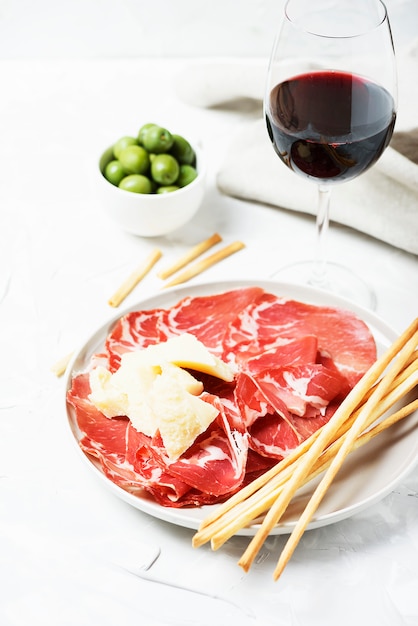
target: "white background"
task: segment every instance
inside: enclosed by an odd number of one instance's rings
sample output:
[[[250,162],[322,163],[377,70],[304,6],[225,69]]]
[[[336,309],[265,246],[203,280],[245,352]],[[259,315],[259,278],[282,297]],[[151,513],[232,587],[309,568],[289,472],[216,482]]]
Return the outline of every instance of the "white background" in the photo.
[[[266,279],[283,263],[309,251],[314,225],[310,216],[240,200],[221,194],[214,183],[221,155],[229,147],[234,131],[258,119],[261,107],[194,107],[178,98],[169,86],[172,77],[190,66],[190,57],[267,57],[284,0],[146,0],[0,0],[0,280],[6,269],[7,286],[0,307],[0,626],[224,626],[418,626],[418,466],[385,498],[348,519],[305,533],[281,580],[273,583],[272,572],[285,540],[270,536],[248,575],[236,565],[248,542],[236,536],[220,551],[191,548],[191,531],[156,519],[126,504],[100,483],[81,459],[67,426],[65,411],[65,380],[54,377],[50,366],[73,349],[115,312],[108,304],[108,298],[155,246],[162,247],[164,267],[216,231],[222,234],[225,245],[240,238],[247,247],[188,284],[239,278]],[[166,237],[148,240],[126,234],[103,218],[102,207],[92,191],[99,152],[115,138],[153,118],[202,138],[208,163],[208,189],[201,209],[189,224]],[[400,333],[418,312],[417,257],[348,228],[332,224],[329,255],[358,272],[377,290],[379,316]],[[417,36],[418,0],[388,0],[397,46]],[[161,290],[161,282],[152,271],[123,304],[129,306]],[[147,573],[142,568],[159,549],[161,554]],[[417,456],[417,437],[411,454]],[[350,487],[340,495],[350,497]]]
[[[163,57],[232,56],[248,57],[269,55],[274,36],[285,0],[212,0],[206,3],[197,0],[0,0],[0,58],[51,57],[84,57],[92,58],[115,57]],[[386,0],[393,27],[395,42],[399,47],[416,35],[418,20],[418,0]],[[398,19],[406,13],[411,17],[407,21]]]

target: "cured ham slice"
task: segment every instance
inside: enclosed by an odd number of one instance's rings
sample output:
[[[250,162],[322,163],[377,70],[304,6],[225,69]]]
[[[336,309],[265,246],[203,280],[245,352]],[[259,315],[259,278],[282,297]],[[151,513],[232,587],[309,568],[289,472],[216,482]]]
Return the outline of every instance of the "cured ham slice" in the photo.
[[[146,348],[147,346],[165,341],[167,337],[163,332],[161,322],[162,317],[165,313],[165,309],[156,309],[148,311],[140,311],[128,313],[124,316],[120,318],[106,339],[105,347],[109,355],[109,361],[112,371],[116,370],[120,364],[120,358],[123,353],[129,351]]]
[[[239,409],[245,428],[249,428],[257,419],[275,411],[274,407],[269,403],[265,395],[261,392],[253,378],[244,372],[240,372],[236,378],[236,386],[234,392],[235,401]],[[282,408],[285,413],[287,410],[283,404]]]
[[[145,489],[149,490],[153,484],[158,484],[160,490],[165,490],[175,494],[172,499],[180,499],[191,487],[178,479],[168,481],[160,467],[155,464],[144,472],[144,466],[139,473],[136,464],[137,450],[141,448],[141,441],[145,436],[138,432],[132,427],[128,418],[122,417],[110,420],[94,407],[88,399],[88,395],[90,391],[88,375],[82,374],[74,378],[72,386],[68,393],[68,400],[75,408],[80,437],[79,442],[81,448],[89,455],[97,459],[105,475],[118,485],[123,488],[133,492],[141,492]]]
[[[267,414],[253,424],[249,429],[249,437],[250,435],[249,445],[253,451],[255,451],[264,456],[278,460],[282,459],[302,441],[293,425],[276,414]]]
[[[258,355],[270,350],[283,343],[286,338],[290,340],[310,335],[316,336],[318,344],[318,360],[330,368],[335,368],[346,378],[346,391],[353,387],[376,359],[376,346],[369,329],[366,324],[350,311],[331,307],[317,306],[288,299],[264,292],[260,298],[239,315],[231,326],[225,340],[224,360],[241,361],[245,352],[249,357]],[[240,343],[235,346],[236,340]]]
[[[294,416],[290,416],[290,421],[280,420],[277,415],[268,415],[262,419],[258,420],[249,430],[250,439],[249,444],[250,448],[260,454],[272,459],[280,460],[284,458],[299,444],[326,423],[327,423],[335,409],[325,415],[318,414],[317,417],[309,418],[302,418]]]
[[[258,299],[263,294],[263,290],[257,287],[242,289],[210,296],[191,297],[181,300],[178,304],[167,311],[163,319],[167,333],[179,334],[187,332],[195,335],[215,356],[222,356],[224,349],[224,340],[229,326],[243,310]]]
[[[248,435],[234,430],[231,425],[227,415],[229,411],[218,398],[205,396],[206,401],[213,403],[219,410],[219,416],[212,424],[176,462],[169,462],[162,443],[161,439],[157,437],[153,440],[149,451],[160,466],[168,473],[188,483],[191,487],[213,496],[221,496],[235,492],[242,484],[245,476],[248,446]]]
[[[293,339],[284,339],[282,343],[255,356],[249,358],[241,353],[240,357],[243,361],[242,368],[254,375],[264,370],[281,366],[295,365],[299,363],[315,363],[318,351],[318,341],[316,336],[312,335],[307,335]]]
[[[107,477],[120,487],[134,494],[152,498],[163,507],[190,507],[222,501],[276,463],[330,419],[344,397],[376,359],[376,346],[370,330],[358,317],[349,311],[303,303],[268,293],[257,287],[248,287],[210,296],[184,298],[171,308],[136,311],[123,316],[110,331],[102,351],[92,357],[85,372],[75,375],[67,395],[72,410],[80,446],[100,466]],[[233,382],[226,382],[206,373],[191,371],[204,386],[200,398],[218,409],[217,417],[178,458],[170,460],[159,432],[150,437],[134,429],[128,415],[108,419],[90,401],[89,371],[100,364],[115,372],[119,368],[122,354],[128,351],[140,350],[183,333],[193,334],[213,354],[228,363],[235,373]]]
[[[254,385],[265,400],[266,407],[270,403],[273,409],[256,419],[249,429],[250,437],[250,447],[262,455],[278,459],[282,459],[293,449],[329,420],[333,412],[332,402],[339,394],[344,384],[344,379],[337,371],[329,370],[320,364],[307,364],[279,368],[274,370],[267,370],[258,375],[254,380]]]
[[[67,401],[75,407],[77,426],[80,432],[80,445],[90,453],[100,459],[103,456],[112,460],[116,464],[124,464],[126,447],[125,443],[126,431],[129,420],[124,417],[121,419],[109,420],[99,411],[92,404],[88,398],[90,391],[89,378],[88,374],[80,374],[73,379],[72,386],[67,395]]]
[[[307,363],[308,364],[292,365],[263,371],[255,378],[258,387],[266,398],[274,407],[278,398],[286,408],[287,412],[301,417],[305,416],[310,407],[309,415],[312,415],[312,409],[317,413],[326,408],[333,399],[339,395],[345,383],[343,376],[335,370],[330,370],[321,364]],[[280,412],[278,407],[276,412]]]

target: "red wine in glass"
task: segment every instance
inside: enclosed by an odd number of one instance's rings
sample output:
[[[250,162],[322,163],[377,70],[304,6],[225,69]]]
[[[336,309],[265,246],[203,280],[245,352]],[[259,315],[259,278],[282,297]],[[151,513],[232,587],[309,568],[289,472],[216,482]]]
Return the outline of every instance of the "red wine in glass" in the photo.
[[[384,88],[362,77],[345,72],[315,71],[291,78],[275,86],[270,93],[270,105],[266,114],[269,135],[277,153],[286,165],[299,174],[323,183],[348,181],[362,173],[375,163],[389,143],[396,118],[393,97]]]
[[[268,133],[276,153],[292,172],[316,184],[318,191],[318,204],[316,216],[316,245],[312,260],[297,261],[281,267],[274,274],[280,279],[319,288],[337,294],[370,308],[375,308],[376,303],[373,288],[361,277],[340,263],[341,251],[337,262],[328,262],[325,252],[328,228],[331,190],[336,184],[345,184],[371,168],[381,156],[391,139],[396,119],[397,79],[395,55],[387,9],[381,0],[287,0],[269,62],[264,100],[264,107]],[[353,210],[361,210],[361,197],[353,199]]]

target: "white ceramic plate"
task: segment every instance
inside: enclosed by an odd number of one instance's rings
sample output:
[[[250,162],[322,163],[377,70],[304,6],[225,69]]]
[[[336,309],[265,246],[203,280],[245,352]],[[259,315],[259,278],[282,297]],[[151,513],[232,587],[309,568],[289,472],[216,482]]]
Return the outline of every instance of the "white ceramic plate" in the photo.
[[[418,460],[418,412],[415,412],[349,456],[327,492],[308,528],[314,528],[331,524],[346,518],[381,500],[412,470]],[[209,295],[240,287],[254,286],[254,281],[241,281],[208,283],[190,287],[174,288],[142,301],[114,316],[83,343],[72,359],[66,374],[66,391],[70,388],[72,376],[85,369],[91,356],[102,348],[106,337],[118,319],[127,312],[140,309],[152,309],[158,307],[170,307],[186,296]],[[73,437],[81,456],[90,468],[111,492],[136,508],[150,515],[183,527],[197,529],[201,522],[216,505],[182,509],[163,507],[146,495],[138,497],[123,490],[106,477],[97,463],[85,454],[78,445],[78,434],[73,408],[66,404],[67,416]],[[318,305],[337,306],[353,310],[367,323],[375,338],[380,354],[396,339],[397,333],[374,314],[339,297],[311,288],[270,281],[258,281],[257,285],[269,292]],[[288,508],[280,523],[274,530],[273,534],[286,534],[291,532],[297,520],[307,503],[319,479],[300,490]],[[258,527],[254,525],[240,531],[240,535],[254,535]]]

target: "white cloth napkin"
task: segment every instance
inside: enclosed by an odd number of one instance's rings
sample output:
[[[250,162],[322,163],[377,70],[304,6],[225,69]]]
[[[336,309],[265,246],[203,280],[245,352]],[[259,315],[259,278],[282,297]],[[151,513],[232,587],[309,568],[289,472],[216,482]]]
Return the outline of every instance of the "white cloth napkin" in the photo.
[[[418,254],[418,134],[408,134],[414,127],[418,127],[418,41],[398,56],[399,88],[399,108],[395,135],[393,141],[378,162],[368,171],[355,180],[332,187],[331,219],[360,231],[413,254]],[[315,185],[296,175],[280,162],[271,145],[263,119],[251,120],[242,125],[236,137],[232,137],[229,150],[217,176],[218,187],[223,193],[246,200],[264,203],[286,209],[315,214],[317,206],[317,191]],[[211,107],[228,103],[229,109],[235,103],[238,108],[243,98],[262,99],[267,61],[219,60],[214,62],[194,63],[177,82],[177,92],[180,97],[193,105]],[[408,156],[404,156],[405,137],[397,131],[404,131],[410,144]]]
[[[378,163],[365,174],[349,182],[332,187],[330,219],[365,233],[406,251],[418,254],[418,165],[389,146]],[[296,175],[280,162],[269,141],[264,120],[259,120],[249,126],[234,139],[226,159],[218,174],[217,183],[223,193],[243,199],[265,203],[292,210],[316,214],[317,202],[317,190],[315,185]]]

